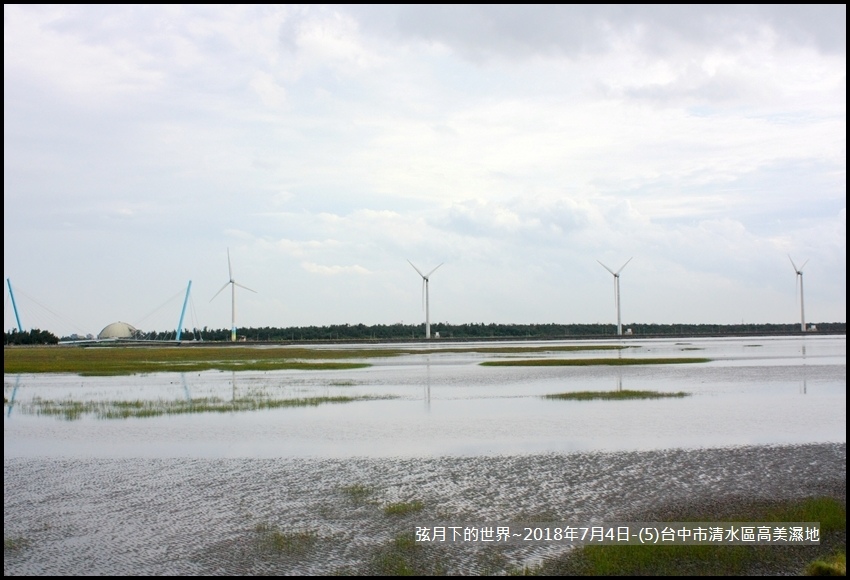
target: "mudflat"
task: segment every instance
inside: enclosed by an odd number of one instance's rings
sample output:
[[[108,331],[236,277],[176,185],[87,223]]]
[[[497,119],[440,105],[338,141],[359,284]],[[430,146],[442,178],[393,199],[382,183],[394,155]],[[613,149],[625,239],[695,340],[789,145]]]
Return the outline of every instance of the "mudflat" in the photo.
[[[828,495],[846,501],[846,443],[833,443],[633,452],[415,458],[287,459],[152,459],[4,458],[4,575],[355,575],[380,573],[395,544],[411,540],[417,527],[435,524],[514,524],[522,522],[593,523],[635,521],[664,521],[674,518],[690,505],[713,506],[719,515],[729,505]],[[559,542],[526,544],[482,545],[423,544],[422,556],[436,572],[461,575],[501,574],[565,554],[570,548]]]

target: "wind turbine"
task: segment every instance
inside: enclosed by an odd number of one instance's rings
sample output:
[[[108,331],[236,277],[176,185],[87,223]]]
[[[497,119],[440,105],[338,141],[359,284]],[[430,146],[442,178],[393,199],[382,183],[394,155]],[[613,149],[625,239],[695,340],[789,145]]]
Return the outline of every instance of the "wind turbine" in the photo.
[[[799,281],[800,297],[801,325],[801,332],[806,332],[804,309],[803,282],[803,271],[802,271],[808,260],[805,262],[798,268],[789,254],[789,258],[796,273],[796,279]]]
[[[626,266],[630,262],[632,258],[629,259],[620,269],[615,272],[609,268],[599,260],[597,260],[600,264],[614,276],[615,288],[615,304],[617,312],[617,336],[622,335],[622,332],[620,302],[620,296],[619,279],[620,273]]]
[[[442,263],[436,267],[427,274],[423,274],[408,258],[408,261],[411,265],[423,279],[423,298],[426,317],[425,336],[426,340],[431,338],[430,329],[429,304],[429,291],[428,289],[430,276],[444,263]]]
[[[255,291],[235,281],[233,277],[229,251],[229,247],[227,251],[228,258],[229,280],[213,297],[210,301],[211,302],[229,285],[231,285],[232,295],[232,315],[231,338],[232,343],[236,341],[235,305],[235,287],[237,286],[255,293]]]

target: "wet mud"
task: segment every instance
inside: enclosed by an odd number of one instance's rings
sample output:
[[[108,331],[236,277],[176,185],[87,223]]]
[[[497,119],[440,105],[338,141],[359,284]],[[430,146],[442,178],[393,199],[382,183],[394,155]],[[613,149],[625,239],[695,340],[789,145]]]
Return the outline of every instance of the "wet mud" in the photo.
[[[418,525],[542,522],[574,523],[627,521],[636,514],[653,514],[660,522],[671,505],[844,495],[846,487],[846,443],[811,444],[633,452],[414,458],[313,459],[212,459],[4,458],[4,575],[353,575],[398,573],[403,565],[437,574],[503,574],[563,553],[569,546],[540,543],[494,546],[424,544],[406,552],[409,561],[400,563],[394,547],[410,542]]]

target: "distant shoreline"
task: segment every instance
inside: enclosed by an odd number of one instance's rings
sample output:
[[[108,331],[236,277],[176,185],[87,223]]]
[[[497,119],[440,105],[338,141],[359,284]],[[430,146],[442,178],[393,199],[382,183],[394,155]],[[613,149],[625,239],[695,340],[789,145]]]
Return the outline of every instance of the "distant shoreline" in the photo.
[[[418,343],[425,344],[444,343],[509,342],[599,341],[631,341],[651,339],[673,339],[677,340],[713,338],[770,338],[783,337],[792,338],[826,336],[846,336],[846,331],[817,331],[815,332],[723,332],[699,334],[692,333],[672,334],[659,333],[653,334],[611,335],[575,335],[544,337],[495,336],[491,337],[448,337],[427,339],[423,337],[397,338],[341,338],[269,341],[246,340],[232,341],[160,340],[142,340],[124,339],[93,341],[87,340],[60,342],[57,346],[94,346],[99,345],[108,346],[117,344],[131,346],[171,345],[176,346],[244,346],[248,345],[267,346],[355,344],[397,344]],[[7,347],[28,345],[4,345]]]

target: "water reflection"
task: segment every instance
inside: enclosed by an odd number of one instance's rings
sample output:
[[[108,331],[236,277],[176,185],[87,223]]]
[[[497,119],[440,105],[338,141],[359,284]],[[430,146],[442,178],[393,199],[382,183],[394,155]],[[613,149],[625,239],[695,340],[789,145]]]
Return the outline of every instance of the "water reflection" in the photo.
[[[426,378],[424,398],[426,411],[430,413],[431,401],[431,376],[430,355],[426,355]]]
[[[185,373],[181,373],[181,381],[183,385],[185,398],[188,403],[192,400],[186,379]]]
[[[7,418],[11,417],[13,407],[14,407],[15,400],[18,390],[20,383],[20,375],[16,375],[15,384],[14,388],[13,388],[11,396],[8,402]]]
[[[802,345],[802,360],[803,358],[802,367],[802,394],[806,395],[807,391],[807,383],[806,385],[807,380],[806,361],[806,345],[804,342]]]

